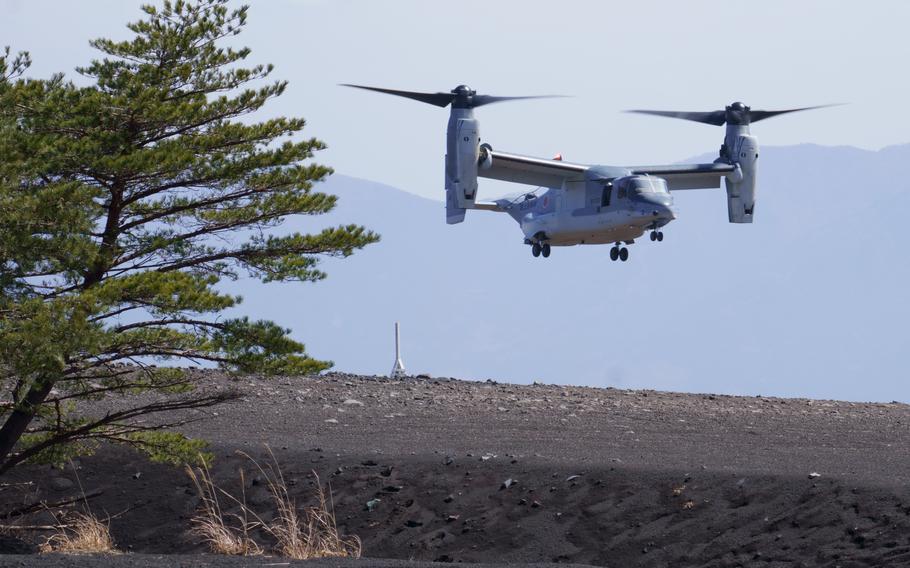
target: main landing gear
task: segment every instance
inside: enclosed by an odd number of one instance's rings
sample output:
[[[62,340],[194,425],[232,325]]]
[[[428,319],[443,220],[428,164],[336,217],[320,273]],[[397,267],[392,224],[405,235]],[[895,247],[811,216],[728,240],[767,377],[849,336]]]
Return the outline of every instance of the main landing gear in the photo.
[[[612,261],[620,260],[624,262],[628,260],[629,256],[629,250],[625,247],[620,247],[620,243],[617,242],[615,246],[611,248],[610,253],[610,257]]]
[[[663,240],[663,235],[662,231],[657,231],[655,230],[650,233],[650,239],[651,241],[655,241],[662,242]]]
[[[535,258],[541,256],[541,255],[545,258],[549,257],[551,252],[551,248],[550,244],[545,242],[541,244],[541,243],[536,242],[532,244],[532,254]]]

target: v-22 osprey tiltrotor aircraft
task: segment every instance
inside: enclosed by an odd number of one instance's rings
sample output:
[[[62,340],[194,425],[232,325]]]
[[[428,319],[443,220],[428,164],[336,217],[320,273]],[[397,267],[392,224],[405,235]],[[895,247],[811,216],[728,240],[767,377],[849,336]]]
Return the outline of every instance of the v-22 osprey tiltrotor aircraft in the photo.
[[[630,167],[583,165],[555,159],[543,159],[494,150],[489,144],[481,143],[478,120],[474,117],[473,108],[501,101],[548,97],[503,97],[480,95],[462,84],[448,93],[423,93],[354,85],[344,85],[408,98],[441,107],[451,106],[447,132],[447,150],[445,164],[446,216],[449,225],[462,222],[468,209],[505,212],[519,223],[534,257],[549,257],[552,246],[613,243],[609,258],[626,262],[629,255],[627,247],[649,230],[651,241],[663,241],[662,228],[676,217],[671,191],[720,187],[721,179],[725,180],[730,223],[751,223],[754,215],[759,148],[757,138],[750,133],[750,124],[776,115],[823,107],[811,107],[774,111],[758,111],[738,102],[714,112],[686,112],[635,110],[631,112],[678,118],[720,126],[726,124],[726,133],[719,157],[712,163]],[[477,201],[478,177],[502,180],[539,187],[515,199],[500,199],[490,202]]]

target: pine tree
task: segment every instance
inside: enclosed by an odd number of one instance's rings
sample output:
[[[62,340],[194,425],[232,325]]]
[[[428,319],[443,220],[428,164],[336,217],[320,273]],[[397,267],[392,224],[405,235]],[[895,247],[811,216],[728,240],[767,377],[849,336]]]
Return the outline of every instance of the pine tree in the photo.
[[[58,75],[46,80],[24,79],[28,55],[0,58],[0,370],[7,403],[0,403],[0,474],[25,461],[58,461],[92,451],[102,441],[125,443],[164,461],[184,460],[201,446],[173,431],[173,411],[217,404],[236,396],[229,392],[196,393],[191,375],[178,366],[158,367],[149,363],[211,362],[228,371],[268,375],[316,373],[332,365],[313,358],[276,323],[221,316],[240,299],[218,291],[219,280],[247,274],[264,281],[313,281],[326,277],[317,265],[321,256],[347,256],[379,238],[356,224],[309,234],[270,235],[288,215],[319,215],[333,209],[337,198],[313,189],[332,169],[309,161],[324,143],[299,137],[304,119],[279,117],[253,123],[250,116],[285,91],[286,82],[268,80],[272,65],[242,66],[250,51],[224,45],[245,26],[247,7],[229,11],[225,0],[174,1],[144,8],[145,18],[128,26],[135,35],[130,41],[93,40],[102,57],[77,70],[93,84],[80,87]],[[117,408],[92,415],[85,402],[103,397]],[[157,421],[136,420],[155,413]]]

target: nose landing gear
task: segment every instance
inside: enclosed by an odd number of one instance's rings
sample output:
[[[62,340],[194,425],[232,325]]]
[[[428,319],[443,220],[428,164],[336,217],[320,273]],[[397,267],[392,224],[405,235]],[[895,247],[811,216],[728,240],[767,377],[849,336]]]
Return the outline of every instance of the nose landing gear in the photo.
[[[545,258],[549,258],[551,251],[551,245],[546,242],[534,242],[531,246],[532,255],[536,258],[542,255]]]
[[[662,231],[657,231],[655,230],[650,233],[650,239],[651,241],[655,241],[662,242],[663,240],[663,235]]]

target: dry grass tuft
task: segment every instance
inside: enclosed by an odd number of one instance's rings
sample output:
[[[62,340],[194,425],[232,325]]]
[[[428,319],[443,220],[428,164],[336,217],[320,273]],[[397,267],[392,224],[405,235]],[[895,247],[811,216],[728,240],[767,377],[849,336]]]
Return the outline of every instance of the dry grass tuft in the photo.
[[[93,514],[89,506],[88,499],[74,464],[70,462],[75,477],[81,491],[81,498],[86,512],[72,512],[67,515],[68,522],[62,523],[59,517],[48,509],[56,521],[55,531],[39,548],[39,552],[46,553],[56,552],[70,554],[77,553],[105,553],[110,554],[117,553],[110,531],[110,516],[104,522]]]
[[[185,470],[194,484],[202,504],[202,511],[191,519],[191,534],[201,537],[213,553],[229,555],[257,555],[262,553],[261,547],[248,535],[258,524],[249,522],[247,514],[249,510],[246,506],[244,499],[238,500],[214,484],[211,473],[203,460],[202,465],[194,470],[188,465]],[[219,499],[219,494],[240,505],[243,516],[223,514]],[[240,524],[239,530],[227,524],[225,518],[234,517]],[[241,486],[245,487],[242,470],[241,472]]]
[[[277,514],[275,520],[262,526],[277,542],[277,552],[286,557],[297,559],[304,559],[331,557],[347,557],[360,558],[362,551],[362,544],[358,536],[343,536],[338,531],[334,511],[318,476],[314,473],[317,483],[317,502],[315,506],[304,508],[302,517],[298,512],[296,504],[290,496],[284,479],[275,457],[269,449],[273,461],[266,469],[245,453],[240,453],[254,463],[265,478],[275,504]]]
[[[54,552],[67,553],[117,553],[110,533],[109,524],[102,521],[90,513],[84,513],[74,512],[70,523],[63,525],[59,525],[59,532],[49,537],[45,543],[40,546],[40,551],[44,553]]]
[[[329,557],[350,557],[359,558],[362,551],[362,544],[357,536],[348,537],[342,536],[338,531],[333,508],[329,507],[325,492],[317,475],[317,493],[318,505],[304,509],[303,519],[299,516],[283,485],[273,490],[273,494],[279,513],[276,521],[266,528],[279,542],[278,551],[285,556],[296,559],[303,559]]]
[[[246,505],[244,494],[239,499],[214,484],[210,472],[204,463],[195,470],[188,466],[186,470],[195,485],[202,504],[202,511],[192,519],[192,533],[202,537],[208,544],[212,552],[233,555],[253,555],[262,553],[262,549],[250,536],[253,531],[261,529],[276,541],[275,552],[292,559],[305,559],[331,557],[360,557],[362,550],[361,540],[355,536],[350,537],[339,534],[331,501],[317,476],[317,504],[299,513],[295,502],[291,497],[276,458],[268,449],[273,462],[264,467],[245,452],[237,452],[254,464],[265,480],[276,508],[274,520],[267,523]],[[240,508],[241,514],[224,514],[218,497],[227,499]],[[241,469],[241,487],[245,487],[244,477]],[[233,523],[226,522],[231,518],[235,519]]]

